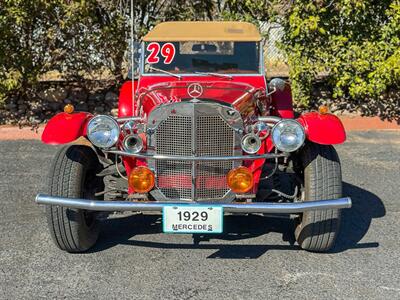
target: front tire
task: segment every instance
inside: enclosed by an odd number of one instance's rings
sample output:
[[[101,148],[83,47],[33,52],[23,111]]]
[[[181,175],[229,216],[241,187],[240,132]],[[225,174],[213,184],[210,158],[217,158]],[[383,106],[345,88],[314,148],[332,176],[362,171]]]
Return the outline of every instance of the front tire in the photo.
[[[57,152],[49,173],[48,184],[49,195],[73,198],[93,198],[95,189],[101,187],[102,183],[96,178],[96,174],[101,166],[95,153],[90,147],[81,145],[66,145]],[[69,252],[84,252],[93,246],[97,241],[99,234],[99,224],[95,212],[78,209],[73,209],[57,206],[46,206],[46,216],[49,230],[54,243],[62,250]]]
[[[301,164],[303,171],[302,175],[304,180],[303,191],[304,201],[336,199],[342,197],[342,180],[340,163],[338,155],[333,146],[329,145],[321,145],[313,143],[307,143],[301,152]],[[308,211],[303,213],[297,226],[295,232],[296,239],[301,248],[309,251],[318,252],[324,252],[329,251],[333,247],[339,231],[341,211],[337,209],[330,209],[328,210]]]

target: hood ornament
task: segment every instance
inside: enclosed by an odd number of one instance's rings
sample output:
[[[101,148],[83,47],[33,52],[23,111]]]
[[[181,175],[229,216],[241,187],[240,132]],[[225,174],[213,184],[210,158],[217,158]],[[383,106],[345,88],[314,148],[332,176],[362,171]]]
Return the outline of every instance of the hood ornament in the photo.
[[[203,94],[203,87],[198,83],[193,83],[188,86],[187,91],[188,95],[194,99],[195,99],[199,97]]]

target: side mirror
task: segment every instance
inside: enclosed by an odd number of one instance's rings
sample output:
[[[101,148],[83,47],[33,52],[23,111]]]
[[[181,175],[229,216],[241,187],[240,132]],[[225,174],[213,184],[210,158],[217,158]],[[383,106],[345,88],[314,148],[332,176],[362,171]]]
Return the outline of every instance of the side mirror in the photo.
[[[274,78],[268,83],[269,93],[270,94],[271,94],[278,90],[281,91],[283,91],[285,88],[286,83],[283,79],[279,78]]]

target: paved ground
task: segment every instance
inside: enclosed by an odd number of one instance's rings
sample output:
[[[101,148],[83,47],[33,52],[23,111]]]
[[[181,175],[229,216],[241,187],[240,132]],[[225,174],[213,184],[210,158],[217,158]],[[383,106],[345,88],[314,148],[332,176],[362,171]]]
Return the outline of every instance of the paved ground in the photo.
[[[291,223],[285,220],[276,221],[262,218],[226,217],[227,233],[195,246],[190,235],[162,235],[158,216],[139,216],[105,222],[104,231],[97,246],[91,253],[74,255],[63,253],[54,247],[47,232],[42,208],[33,204],[34,195],[43,187],[44,178],[55,149],[41,144],[37,141],[0,141],[0,298],[8,299],[49,297],[54,298],[83,298],[92,299],[103,298],[158,299],[208,299],[333,298],[360,298],[400,299],[400,201],[399,197],[400,159],[400,132],[375,132],[351,133],[348,143],[338,147],[343,166],[345,194],[353,198],[354,207],[344,213],[342,234],[336,249],[331,254],[315,254],[302,251],[292,244]]]

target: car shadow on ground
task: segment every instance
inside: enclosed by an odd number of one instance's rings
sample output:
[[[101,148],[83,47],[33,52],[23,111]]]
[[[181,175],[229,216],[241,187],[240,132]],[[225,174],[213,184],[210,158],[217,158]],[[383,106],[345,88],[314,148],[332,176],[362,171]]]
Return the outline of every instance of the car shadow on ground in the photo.
[[[363,248],[374,248],[379,247],[379,243],[377,242],[360,243],[361,239],[366,235],[373,219],[384,217],[386,213],[385,207],[381,199],[375,194],[357,186],[344,182],[343,185],[343,195],[351,197],[352,201],[352,208],[343,210],[340,232],[336,245],[332,252],[342,252],[348,249]]]
[[[270,218],[257,215],[244,216],[236,215],[226,216],[224,220],[224,233],[216,235],[193,235],[193,243],[187,244],[146,241],[133,238],[143,235],[158,234],[162,232],[161,215],[134,215],[128,217],[103,221],[103,231],[96,246],[90,252],[103,251],[120,244],[142,247],[166,249],[206,249],[217,250],[207,258],[247,259],[259,257],[270,250],[301,250],[295,243],[294,233],[294,221],[286,218]],[[343,183],[343,194],[352,198],[354,207],[343,211],[340,235],[335,247],[331,252],[336,253],[345,251],[349,249],[366,248],[374,248],[379,246],[378,242],[361,243],[360,241],[368,231],[373,218],[379,218],[385,216],[385,208],[379,197],[366,190],[348,183]],[[272,232],[282,234],[282,239],[288,245],[278,245],[268,244],[268,236],[265,237],[265,244],[250,244],[214,243],[218,240],[231,242],[248,239],[268,234]]]

